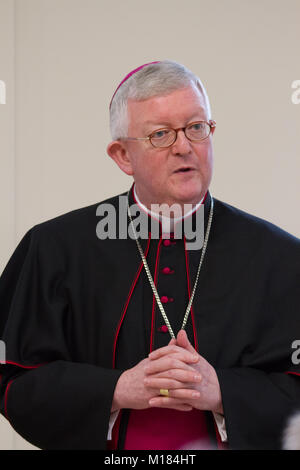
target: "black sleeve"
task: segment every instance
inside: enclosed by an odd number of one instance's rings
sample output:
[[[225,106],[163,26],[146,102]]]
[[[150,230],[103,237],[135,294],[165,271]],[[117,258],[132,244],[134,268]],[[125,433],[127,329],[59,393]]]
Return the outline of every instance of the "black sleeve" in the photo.
[[[283,432],[290,416],[300,409],[300,376],[282,373],[266,373],[260,370],[246,367],[238,368],[217,370],[222,396],[226,430],[230,449],[258,449],[265,450],[282,449]]]
[[[68,338],[68,329],[73,316],[63,282],[66,266],[66,261],[61,250],[55,242],[52,233],[36,226],[27,233],[15,251],[0,279],[0,316],[1,338],[6,347],[6,363],[1,365],[1,413],[7,418],[18,433],[35,446],[44,449],[105,449],[112,398],[115,386],[121,372],[91,364],[74,362],[72,356],[72,347]]]
[[[227,434],[230,447],[234,449],[282,449],[284,432],[290,417],[300,410],[300,363],[292,345],[295,340],[300,340],[300,248],[299,241],[292,238],[276,246],[271,253],[271,266],[258,303],[262,309],[247,322],[246,318],[242,324],[241,335],[245,337],[243,355],[231,368],[221,367],[217,372],[221,389]],[[255,325],[251,331],[251,325]]]

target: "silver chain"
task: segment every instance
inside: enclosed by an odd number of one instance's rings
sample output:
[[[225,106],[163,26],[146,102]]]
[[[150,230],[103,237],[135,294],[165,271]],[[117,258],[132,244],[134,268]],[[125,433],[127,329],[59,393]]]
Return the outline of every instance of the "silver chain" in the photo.
[[[129,190],[127,194],[128,202],[128,214],[133,231],[135,239],[142,261],[150,284],[158,306],[169,332],[171,337],[175,339],[175,336],[163,306],[160,299],[154,282],[147,262],[142,248],[137,237],[133,222],[131,215],[129,204]],[[211,203],[209,217],[204,241],[201,255],[198,268],[196,277],[193,289],[189,302],[187,306],[182,325],[181,329],[185,329],[188,318],[190,312],[196,289],[198,281],[201,268],[205,254],[208,242],[211,225],[212,224],[214,203],[213,202],[213,197],[211,197]]]

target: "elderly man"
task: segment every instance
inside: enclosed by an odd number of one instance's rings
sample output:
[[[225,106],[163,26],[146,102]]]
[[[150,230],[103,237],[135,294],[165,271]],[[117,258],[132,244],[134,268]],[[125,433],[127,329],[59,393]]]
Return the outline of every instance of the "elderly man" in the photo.
[[[0,284],[1,329],[7,350],[7,359],[2,368],[1,411],[21,435],[40,448],[53,449],[278,449],[282,444],[282,431],[288,419],[300,404],[300,367],[293,359],[292,345],[299,334],[300,267],[300,241],[271,224],[214,199],[209,190],[213,165],[212,139],[216,124],[212,119],[207,95],[199,79],[182,65],[169,61],[161,61],[143,65],[126,76],[114,94],[110,107],[112,141],[106,150],[124,173],[133,176],[134,184],[127,194],[69,213],[33,227],[22,240],[3,273]],[[115,209],[119,225],[124,217],[134,236],[105,237],[96,227],[108,206]],[[187,235],[183,229],[181,238],[175,232],[189,219],[198,234],[201,210],[204,217],[204,244],[194,249],[187,249]],[[150,227],[145,238],[139,237],[134,227],[133,204],[137,205]],[[157,207],[175,207],[174,213],[156,212]],[[152,220],[158,221],[158,237],[151,228]],[[125,198],[125,208],[119,202]]]

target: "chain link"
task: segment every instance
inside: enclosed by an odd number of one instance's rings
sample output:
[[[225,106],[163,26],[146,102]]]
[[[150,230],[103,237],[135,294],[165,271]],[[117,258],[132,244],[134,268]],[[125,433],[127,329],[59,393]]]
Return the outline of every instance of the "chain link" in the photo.
[[[174,333],[170,323],[160,299],[154,282],[147,262],[142,248],[137,237],[133,222],[131,215],[129,204],[129,190],[127,194],[128,202],[128,214],[133,231],[135,239],[146,273],[154,295],[158,306],[169,332],[171,337],[175,339]],[[192,293],[187,307],[185,313],[181,329],[185,329],[193,301],[196,289],[198,282],[200,272],[204,258],[208,242],[211,225],[212,224],[214,203],[213,202],[213,197],[211,197],[211,203],[209,217],[204,242],[195,281]]]

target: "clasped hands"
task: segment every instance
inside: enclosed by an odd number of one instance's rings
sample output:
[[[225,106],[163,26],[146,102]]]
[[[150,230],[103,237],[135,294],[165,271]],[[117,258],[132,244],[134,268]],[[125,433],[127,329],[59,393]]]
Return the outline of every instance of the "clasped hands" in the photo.
[[[209,410],[213,412],[223,414],[222,399],[218,378],[214,368],[201,356],[197,353],[189,341],[184,330],[180,330],[176,339],[172,339],[168,345],[150,353],[148,357],[132,368],[122,373],[116,385],[112,406],[112,412],[121,408],[142,409],[153,407],[169,408],[184,411],[189,411],[193,409]],[[170,396],[162,396],[158,393],[160,389],[168,389]]]

